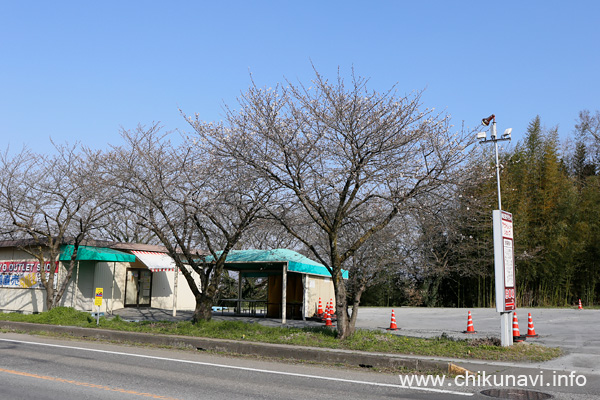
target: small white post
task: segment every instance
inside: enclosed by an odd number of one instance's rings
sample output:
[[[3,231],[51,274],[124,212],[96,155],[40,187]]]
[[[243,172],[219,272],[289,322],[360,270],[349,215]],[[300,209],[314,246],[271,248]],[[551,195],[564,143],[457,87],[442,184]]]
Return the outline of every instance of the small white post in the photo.
[[[307,275],[303,273],[302,278],[303,291],[302,308],[302,317],[303,321],[306,321],[306,309],[307,289]]]
[[[76,275],[74,285],[73,293],[72,297],[71,306],[73,308],[75,307],[74,303],[78,293],[78,289],[79,271],[79,261],[75,261],[77,262],[76,271]]]
[[[176,316],[177,308],[177,301],[178,281],[178,267],[179,266],[175,265],[174,272],[174,278],[173,305],[172,316],[174,317]]]
[[[116,268],[116,262],[113,262],[113,279],[111,283],[111,305],[110,310],[111,308],[110,314],[113,315],[114,315],[114,290],[115,282],[116,276],[115,278]]]
[[[283,267],[282,274],[282,301],[281,305],[282,311],[282,324],[286,324],[286,319],[287,297],[287,274],[288,266],[287,262],[286,262]]]
[[[242,275],[241,271],[242,270],[238,271],[238,283],[237,304],[237,313],[240,314],[242,313],[241,304],[242,306]]]

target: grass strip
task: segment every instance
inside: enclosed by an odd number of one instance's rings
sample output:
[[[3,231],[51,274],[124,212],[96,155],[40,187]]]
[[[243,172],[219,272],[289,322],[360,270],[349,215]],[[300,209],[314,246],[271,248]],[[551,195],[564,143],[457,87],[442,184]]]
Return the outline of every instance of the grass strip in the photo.
[[[562,351],[558,348],[547,347],[531,343],[523,343],[503,348],[497,338],[477,339],[455,339],[445,335],[435,338],[419,338],[359,329],[352,336],[345,340],[336,340],[336,330],[323,327],[294,328],[290,327],[270,327],[258,324],[238,321],[201,321],[195,324],[188,321],[175,322],[165,321],[155,322],[151,321],[133,322],[126,321],[117,316],[109,319],[100,316],[100,325],[96,327],[96,319],[88,313],[65,307],[57,307],[52,310],[37,314],[0,313],[0,320],[92,328],[99,328],[135,332],[250,341],[257,342],[376,352],[392,354],[418,355],[468,359],[526,362],[537,362],[546,361],[562,355]]]

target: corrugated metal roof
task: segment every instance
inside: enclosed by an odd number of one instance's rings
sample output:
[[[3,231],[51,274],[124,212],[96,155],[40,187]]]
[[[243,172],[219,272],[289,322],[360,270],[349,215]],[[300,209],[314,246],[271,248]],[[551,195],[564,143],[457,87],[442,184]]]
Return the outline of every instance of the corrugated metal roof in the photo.
[[[292,250],[286,249],[276,249],[272,250],[231,250],[226,259],[226,265],[228,269],[251,270],[271,270],[280,268],[283,263],[288,263],[288,271],[332,277],[329,270],[323,265],[308,258]],[[344,270],[343,275],[346,280],[348,277],[348,272]],[[209,257],[206,261],[210,261],[213,257]]]

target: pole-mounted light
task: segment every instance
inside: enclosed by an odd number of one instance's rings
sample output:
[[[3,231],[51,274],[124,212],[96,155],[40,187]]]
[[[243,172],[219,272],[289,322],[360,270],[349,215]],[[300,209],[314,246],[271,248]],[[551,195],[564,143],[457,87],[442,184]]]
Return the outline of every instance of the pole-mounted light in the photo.
[[[485,126],[489,126],[489,125],[492,120],[495,122],[495,115],[493,114],[486,118],[483,118],[482,120],[482,124]]]
[[[477,133],[477,139],[479,139],[481,143],[490,142],[494,142],[507,140],[511,140],[511,136],[512,128],[509,128],[505,130],[501,138],[498,138],[496,132],[496,124],[495,115],[493,114],[488,117],[482,119],[482,125],[486,126],[490,126],[490,139],[487,139],[487,132],[484,131]]]

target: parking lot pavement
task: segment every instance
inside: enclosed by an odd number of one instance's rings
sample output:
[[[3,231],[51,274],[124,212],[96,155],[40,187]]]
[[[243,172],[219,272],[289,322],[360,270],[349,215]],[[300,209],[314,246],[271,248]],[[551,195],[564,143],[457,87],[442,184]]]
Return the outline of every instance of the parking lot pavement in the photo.
[[[396,321],[399,329],[393,333],[421,337],[435,337],[444,334],[455,338],[478,337],[500,337],[500,316],[493,308],[428,308],[400,307],[394,308]],[[600,355],[600,310],[554,309],[533,309],[523,308],[517,310],[518,321],[521,334],[526,334],[528,325],[528,313],[531,313],[536,332],[540,337],[528,341],[553,346],[558,346],[568,350],[580,349],[584,347],[588,348],[595,354]],[[367,329],[384,329],[389,327],[392,308],[380,308],[364,307],[359,309],[357,327]],[[472,335],[467,335],[462,332],[466,330],[468,311],[471,311],[474,327],[477,333]]]
[[[538,338],[528,338],[524,343],[536,343],[548,346],[561,348],[567,353],[563,357],[536,365],[542,368],[564,370],[573,370],[596,374],[600,373],[600,310],[554,309],[535,309],[523,308],[517,310],[520,334],[526,334],[528,326],[528,313],[531,313],[533,322]],[[429,308],[399,307],[394,309],[398,329],[394,334],[421,337],[437,337],[443,334],[456,338],[473,338],[500,337],[500,316],[493,308]],[[384,329],[389,327],[392,308],[377,308],[365,307],[359,309],[357,327],[367,329]],[[468,311],[471,311],[474,327],[476,334],[463,334],[467,326]]]

